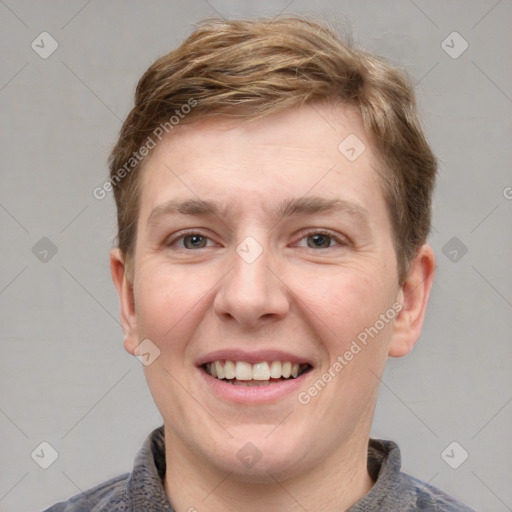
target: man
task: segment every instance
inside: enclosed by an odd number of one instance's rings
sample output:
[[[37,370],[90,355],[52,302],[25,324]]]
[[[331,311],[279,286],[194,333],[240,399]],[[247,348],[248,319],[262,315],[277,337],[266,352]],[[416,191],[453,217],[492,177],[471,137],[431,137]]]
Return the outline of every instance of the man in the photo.
[[[49,509],[53,512],[85,510],[206,511],[460,511],[472,509],[427,484],[401,473],[399,448],[392,442],[369,439],[379,383],[387,358],[406,355],[419,338],[436,265],[432,249],[427,244],[436,162],[419,125],[412,86],[404,75],[379,58],[347,46],[331,31],[311,21],[286,18],[267,21],[210,21],[201,25],[179,48],[156,61],[141,78],[130,113],[111,156],[108,188],[114,190],[118,215],[118,247],[111,252],[111,273],[119,294],[126,351],[142,358],[147,382],[165,424],[150,435],[135,460],[134,470]]]

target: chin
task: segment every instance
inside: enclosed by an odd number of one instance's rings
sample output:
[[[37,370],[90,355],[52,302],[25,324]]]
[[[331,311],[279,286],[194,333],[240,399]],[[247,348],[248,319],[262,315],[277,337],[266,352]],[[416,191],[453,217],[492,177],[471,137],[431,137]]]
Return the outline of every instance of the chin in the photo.
[[[237,481],[249,483],[264,484],[274,483],[277,481],[284,481],[300,474],[307,469],[302,467],[304,461],[297,460],[297,458],[291,454],[288,456],[280,456],[276,453],[271,456],[263,457],[251,467],[246,467],[237,459],[228,459],[221,462],[223,471],[230,473],[229,478]],[[219,464],[218,459],[215,463]]]
[[[311,467],[313,461],[306,460],[312,452],[304,441],[302,436],[292,435],[284,429],[281,433],[274,432],[269,435],[269,428],[237,428],[237,436],[222,445],[221,451],[212,463],[224,471],[231,473],[230,478],[244,482],[261,483],[267,483],[284,480],[292,477]],[[211,457],[212,453],[207,454]]]

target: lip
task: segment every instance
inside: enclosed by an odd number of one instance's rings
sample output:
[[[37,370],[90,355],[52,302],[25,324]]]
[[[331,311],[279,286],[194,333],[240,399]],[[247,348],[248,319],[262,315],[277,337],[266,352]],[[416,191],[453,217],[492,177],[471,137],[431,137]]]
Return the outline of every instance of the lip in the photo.
[[[294,355],[290,353],[269,349],[271,350],[260,350],[256,352],[248,352],[235,349],[219,350],[212,352],[200,357],[195,362],[195,366],[200,367],[208,362],[212,362],[218,360],[223,361],[227,360],[234,361],[241,361],[253,364],[262,362],[281,361],[302,364],[309,364],[314,367],[312,361],[306,358]]]
[[[261,386],[237,386],[211,376],[203,368],[199,367],[197,369],[203,381],[214,395],[223,400],[240,404],[267,404],[275,402],[288,396],[296,397],[300,389],[311,372],[310,370],[296,378],[273,383],[273,384]]]

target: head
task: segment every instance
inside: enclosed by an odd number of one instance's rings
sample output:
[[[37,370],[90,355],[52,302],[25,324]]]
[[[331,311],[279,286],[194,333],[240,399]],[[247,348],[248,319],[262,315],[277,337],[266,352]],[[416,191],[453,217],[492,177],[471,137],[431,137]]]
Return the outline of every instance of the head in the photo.
[[[180,47],[157,60],[140,79],[135,96],[135,105],[125,121],[109,162],[118,218],[118,247],[111,253],[112,276],[120,294],[125,347],[132,355],[143,340],[149,340],[159,355],[144,371],[169,435],[185,455],[250,478],[268,472],[293,475],[319,463],[358,437],[366,443],[379,382],[387,357],[406,355],[419,337],[433,275],[434,259],[426,240],[430,227],[431,198],[437,164],[419,125],[413,89],[406,76],[383,60],[344,43],[335,33],[316,23],[295,18],[204,22]],[[264,362],[290,361],[302,376],[262,388],[252,397],[246,387],[228,385],[211,375],[215,360],[224,372],[224,361],[235,361],[235,372],[268,372]],[[256,466],[240,463],[248,441],[262,457]]]

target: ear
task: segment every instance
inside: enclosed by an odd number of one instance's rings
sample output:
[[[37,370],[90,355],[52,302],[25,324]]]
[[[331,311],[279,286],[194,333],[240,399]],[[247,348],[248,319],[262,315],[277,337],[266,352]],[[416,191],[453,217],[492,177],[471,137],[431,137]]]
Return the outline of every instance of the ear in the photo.
[[[392,338],[388,354],[392,357],[402,357],[410,352],[421,334],[426,308],[434,278],[435,264],[435,258],[433,250],[430,246],[425,244],[420,247],[415,258],[411,263],[407,277],[399,292],[398,301],[403,307],[395,319]]]
[[[125,335],[124,344],[125,350],[132,355],[134,355],[134,351],[138,344],[138,338],[133,289],[133,285],[130,278],[130,274],[123,253],[117,248],[111,250],[110,257],[110,266],[112,278],[120,299],[121,313],[121,321],[122,329]]]

